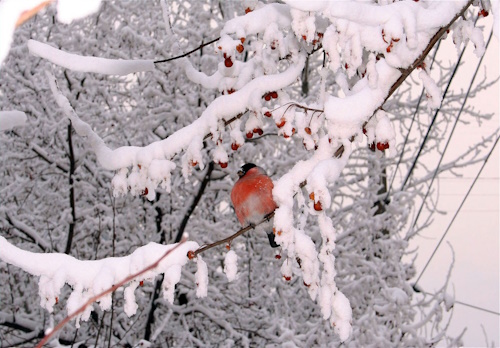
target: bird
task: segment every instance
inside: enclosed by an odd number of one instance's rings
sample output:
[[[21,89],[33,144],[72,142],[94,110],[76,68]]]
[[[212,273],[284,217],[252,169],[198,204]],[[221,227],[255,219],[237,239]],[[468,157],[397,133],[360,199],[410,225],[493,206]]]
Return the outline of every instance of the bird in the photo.
[[[277,206],[272,197],[272,190],[274,186],[272,181],[263,168],[259,167],[252,163],[247,163],[242,166],[238,172],[239,178],[234,185],[231,192],[231,199],[237,217],[242,227],[249,225],[253,226],[261,221],[275,210]],[[267,232],[267,234],[271,247],[275,248],[280,246],[275,241],[275,237],[273,232]]]

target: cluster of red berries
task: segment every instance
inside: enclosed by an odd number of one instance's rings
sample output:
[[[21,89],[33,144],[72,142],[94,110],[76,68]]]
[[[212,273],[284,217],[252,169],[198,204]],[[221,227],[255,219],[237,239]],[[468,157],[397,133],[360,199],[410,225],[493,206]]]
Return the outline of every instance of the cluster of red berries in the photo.
[[[247,132],[246,135],[247,138],[250,139],[252,138],[254,133],[259,134],[257,135],[262,136],[263,134],[263,130],[260,128],[254,128],[251,132]]]
[[[480,16],[487,17],[489,14],[489,12],[484,9],[481,9],[481,11],[479,11],[478,17],[482,17]]]
[[[370,150],[375,151],[376,149],[383,152],[384,151],[389,148],[389,143],[387,142],[372,142],[369,146]],[[366,128],[363,127],[363,134],[367,135],[367,131]]]
[[[319,200],[315,202],[313,206],[316,211],[322,211],[322,204]],[[309,198],[313,201],[315,200],[314,192],[312,192],[309,194]]]
[[[278,93],[275,91],[271,91],[273,92],[270,92],[264,95],[263,97],[265,100],[266,101],[270,101],[272,97],[272,99],[277,99],[278,97]]]
[[[375,149],[376,149],[383,152],[384,151],[389,148],[389,144],[387,142],[381,143],[383,142],[378,142],[376,143],[374,142],[369,145],[370,150],[375,151]]]

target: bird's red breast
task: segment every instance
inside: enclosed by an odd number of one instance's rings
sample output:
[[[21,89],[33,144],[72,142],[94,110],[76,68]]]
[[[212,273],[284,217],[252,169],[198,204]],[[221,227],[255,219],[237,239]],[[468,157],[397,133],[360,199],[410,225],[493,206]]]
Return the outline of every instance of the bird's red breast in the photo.
[[[257,167],[254,167],[247,171],[235,184],[231,192],[231,199],[238,219],[241,225],[244,226],[250,223],[258,223],[267,215],[274,211],[277,207],[272,197],[273,181],[266,175],[264,171]]]

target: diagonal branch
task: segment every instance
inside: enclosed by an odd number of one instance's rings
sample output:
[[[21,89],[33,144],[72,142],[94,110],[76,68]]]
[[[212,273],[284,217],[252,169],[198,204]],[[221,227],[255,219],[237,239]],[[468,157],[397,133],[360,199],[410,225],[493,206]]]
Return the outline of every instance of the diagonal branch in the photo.
[[[184,238],[180,243],[176,245],[172,248],[168,250],[156,261],[147,267],[135,273],[130,275],[121,281],[111,287],[96,295],[90,298],[80,307],[61,321],[57,326],[53,329],[41,340],[37,346],[37,348],[42,348],[56,332],[63,328],[68,322],[85,311],[86,308],[99,299],[115,291],[122,286],[127,283],[135,279],[141,275],[147,272],[156,268],[161,262],[164,259],[174,251],[181,245],[185,242]]]

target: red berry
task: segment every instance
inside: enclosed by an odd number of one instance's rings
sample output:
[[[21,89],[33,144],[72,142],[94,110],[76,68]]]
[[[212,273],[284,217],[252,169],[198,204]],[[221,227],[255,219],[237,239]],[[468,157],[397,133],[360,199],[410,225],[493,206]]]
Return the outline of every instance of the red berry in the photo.
[[[315,196],[314,193],[315,192],[311,192],[309,195],[309,198],[314,201]]]
[[[286,281],[290,281],[291,280],[291,276],[283,276]]]
[[[254,128],[253,131],[253,133],[257,133],[259,136],[263,134],[263,130],[259,128]]]
[[[240,38],[241,43],[243,44],[245,41],[246,40],[245,37],[241,37],[243,38]]]
[[[379,151],[384,151],[385,149],[385,144],[380,142],[377,142],[376,146]]]
[[[140,193],[144,196],[148,194],[148,188],[147,187]]]
[[[346,70],[350,67],[349,66],[346,62],[345,64],[345,68]]]
[[[487,17],[489,14],[489,12],[483,9],[479,12],[479,16]]]
[[[227,250],[230,250],[230,244],[226,244],[226,246],[225,246]]]
[[[270,94],[273,99],[277,99],[278,97],[278,93],[275,91],[271,92]]]
[[[251,10],[248,6],[245,10],[245,14],[247,14],[251,12],[252,12],[252,8]]]
[[[322,211],[322,205],[320,201],[316,202],[314,204],[314,210],[318,211]]]
[[[308,283],[303,282],[304,286],[308,287],[309,289],[310,285],[311,284],[306,284]]]
[[[231,57],[227,57],[224,62],[225,66],[228,68],[232,67],[233,63],[231,59]]]
[[[195,255],[194,251],[188,251],[187,255],[188,259],[192,260],[195,256]]]
[[[369,143],[369,148],[371,151],[375,151],[375,144],[373,141],[370,145]]]
[[[232,89],[227,90],[227,93],[230,94],[231,94],[235,92],[235,90],[231,88]]]
[[[219,162],[220,167],[224,169],[225,168],[229,165],[228,164],[227,162]]]
[[[247,134],[246,132],[246,137],[250,139],[253,137],[253,133],[252,132],[248,132]]]
[[[193,165],[193,167],[197,165],[197,161],[191,160],[190,163],[192,167]]]
[[[142,287],[144,284],[145,283],[141,280],[139,285]]]
[[[238,44],[240,45],[237,45],[236,50],[240,53],[242,53],[244,49],[244,46],[242,44]]]
[[[312,131],[311,131],[310,127],[306,127],[305,130],[305,132],[309,135],[311,135]]]
[[[287,139],[291,136],[289,135],[285,133],[284,132],[283,136],[286,140]]]
[[[239,147],[240,146],[236,143],[232,143],[231,145],[231,149],[234,151],[236,151]]]
[[[266,101],[270,101],[271,97],[270,93],[269,93],[265,95],[264,98]]]
[[[264,114],[264,116],[268,117],[272,117],[272,115],[270,111],[266,111]]]
[[[276,123],[276,124],[278,128],[281,128],[286,124],[286,120],[283,116],[280,120],[280,123]]]
[[[363,130],[363,134],[365,134],[366,136],[367,132],[366,128],[363,127],[362,132]]]
[[[278,255],[275,255],[275,259],[279,259],[277,260],[281,259],[281,255],[280,254],[276,254]]]
[[[388,142],[384,143],[384,149],[388,149],[389,148],[389,144],[387,143]]]

